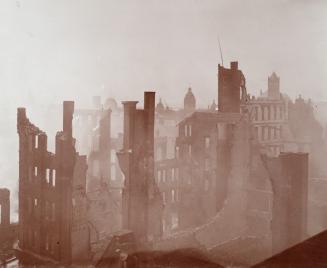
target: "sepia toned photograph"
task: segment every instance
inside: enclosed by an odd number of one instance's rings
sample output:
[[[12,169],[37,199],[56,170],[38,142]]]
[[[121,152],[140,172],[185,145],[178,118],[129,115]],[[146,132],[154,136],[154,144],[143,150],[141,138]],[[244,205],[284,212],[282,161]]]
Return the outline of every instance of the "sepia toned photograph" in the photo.
[[[4,0],[0,1],[0,267],[9,268],[228,268],[327,268],[327,0]]]

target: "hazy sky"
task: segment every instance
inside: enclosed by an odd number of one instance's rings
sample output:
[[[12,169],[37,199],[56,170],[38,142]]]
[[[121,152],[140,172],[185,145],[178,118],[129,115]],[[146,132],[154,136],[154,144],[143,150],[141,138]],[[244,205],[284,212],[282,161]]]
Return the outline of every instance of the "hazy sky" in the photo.
[[[17,181],[17,161],[16,106],[27,106],[31,115],[37,115],[38,105],[43,106],[52,103],[59,103],[64,99],[72,99],[81,104],[87,104],[92,95],[114,96],[118,101],[126,99],[142,99],[144,90],[156,90],[165,102],[173,106],[181,105],[187,87],[191,86],[201,106],[207,106],[217,95],[217,65],[220,61],[218,46],[218,34],[221,41],[225,66],[230,60],[237,60],[246,77],[248,92],[254,94],[266,89],[267,77],[274,70],[281,78],[281,89],[293,98],[298,94],[318,100],[327,100],[327,0],[301,0],[159,0],[155,1],[141,0],[116,0],[0,0],[0,88],[2,95],[0,102],[2,114],[0,132],[0,185],[14,187]],[[33,120],[37,123],[42,114]],[[13,167],[7,163],[15,163]]]

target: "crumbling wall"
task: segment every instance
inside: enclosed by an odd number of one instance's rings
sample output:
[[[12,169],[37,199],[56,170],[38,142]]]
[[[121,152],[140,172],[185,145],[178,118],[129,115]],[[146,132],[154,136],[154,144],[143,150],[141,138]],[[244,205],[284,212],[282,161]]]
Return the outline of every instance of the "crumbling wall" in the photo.
[[[238,69],[238,62],[231,62],[230,69],[225,68],[219,65],[218,68],[218,108],[220,112],[233,112],[238,113],[240,112],[241,98],[241,91],[242,93],[242,98],[244,94],[243,90],[245,87],[245,79],[242,71]]]
[[[88,205],[88,201],[86,195],[86,179],[87,165],[86,156],[81,156],[77,155],[76,159],[76,163],[74,167],[73,190],[72,197],[73,209],[72,236],[72,261],[81,261],[89,259],[90,245],[90,232],[89,228],[87,215]]]
[[[47,138],[46,134],[30,122],[26,115],[26,108],[18,108],[17,119],[17,129],[19,136],[19,247],[23,252],[41,257],[45,257],[63,263],[70,263],[74,258],[75,247],[72,243],[73,238],[72,234],[85,227],[85,211],[80,209],[85,201],[85,182],[86,166],[85,157],[80,157],[75,151],[75,140],[72,135],[72,122],[74,110],[74,102],[65,101],[63,105],[63,130],[58,132],[56,136],[55,154],[47,151]],[[88,256],[88,248],[82,242],[84,251],[78,256]],[[87,230],[82,235],[89,237]]]

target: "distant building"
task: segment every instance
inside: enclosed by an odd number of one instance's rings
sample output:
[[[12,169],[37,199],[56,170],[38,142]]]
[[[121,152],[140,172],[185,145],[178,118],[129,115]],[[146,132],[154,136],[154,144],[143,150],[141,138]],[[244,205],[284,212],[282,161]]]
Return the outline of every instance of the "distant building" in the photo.
[[[285,150],[285,143],[291,140],[290,133],[288,127],[288,100],[284,98],[280,92],[279,86],[280,84],[280,80],[274,72],[268,79],[268,89],[267,94],[256,97],[248,97],[246,102],[242,106],[243,111],[248,110],[253,126],[254,135],[258,141],[264,148],[264,153],[270,156],[278,156],[280,152]]]

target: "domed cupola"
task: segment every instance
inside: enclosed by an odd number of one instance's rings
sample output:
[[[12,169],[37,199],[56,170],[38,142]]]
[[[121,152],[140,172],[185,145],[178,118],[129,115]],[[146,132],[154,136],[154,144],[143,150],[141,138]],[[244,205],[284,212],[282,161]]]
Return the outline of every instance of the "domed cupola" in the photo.
[[[194,111],[196,108],[196,101],[195,97],[192,92],[192,89],[190,88],[188,88],[188,92],[186,94],[184,98],[184,110],[189,111]]]
[[[156,105],[156,111],[159,113],[163,113],[165,110],[164,106],[160,97],[159,103]]]

